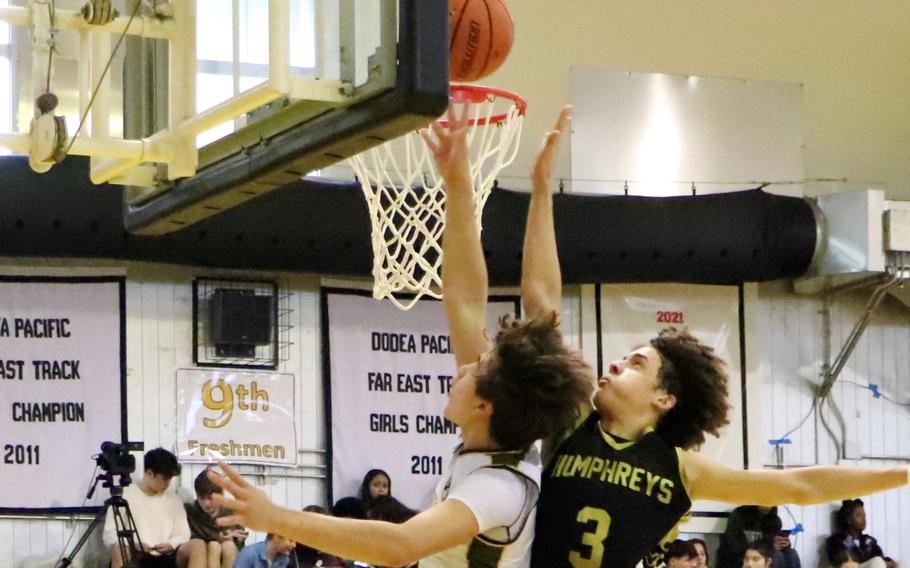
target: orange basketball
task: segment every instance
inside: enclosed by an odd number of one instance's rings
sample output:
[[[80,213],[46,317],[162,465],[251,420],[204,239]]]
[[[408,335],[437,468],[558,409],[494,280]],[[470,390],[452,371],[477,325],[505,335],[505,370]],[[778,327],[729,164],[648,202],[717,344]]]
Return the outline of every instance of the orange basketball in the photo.
[[[450,80],[454,82],[472,82],[489,75],[499,68],[507,56],[512,46],[514,37],[514,26],[509,10],[503,0],[449,0],[450,12]]]

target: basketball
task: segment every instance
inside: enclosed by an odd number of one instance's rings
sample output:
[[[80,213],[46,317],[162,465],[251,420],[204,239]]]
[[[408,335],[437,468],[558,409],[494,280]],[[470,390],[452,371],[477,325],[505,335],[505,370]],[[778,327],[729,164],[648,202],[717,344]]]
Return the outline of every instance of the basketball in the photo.
[[[454,82],[472,82],[487,76],[497,70],[507,57],[513,44],[514,30],[512,18],[508,8],[503,0],[450,0],[450,80]]]

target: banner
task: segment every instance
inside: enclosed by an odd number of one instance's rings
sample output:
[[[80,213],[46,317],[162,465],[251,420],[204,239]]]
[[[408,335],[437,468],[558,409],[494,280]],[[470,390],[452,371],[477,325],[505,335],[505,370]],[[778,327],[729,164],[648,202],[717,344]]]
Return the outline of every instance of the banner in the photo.
[[[332,500],[358,494],[362,479],[368,470],[378,468],[389,472],[392,484],[392,495],[411,508],[424,509],[431,504],[433,491],[458,442],[456,426],[443,418],[450,382],[457,370],[448,332],[447,322],[441,301],[419,301],[410,311],[404,312],[388,302],[380,302],[369,297],[344,293],[326,293],[326,320],[329,351],[329,381],[331,409]],[[516,313],[516,300],[489,302],[487,328],[490,337],[496,333],[499,315]]]
[[[294,375],[270,372],[220,370],[178,369],[176,377],[177,399],[177,448],[180,461],[213,463],[222,460],[232,463],[248,463],[293,466],[297,464],[297,451],[295,417]]]
[[[9,512],[23,509],[48,511],[97,505],[108,496],[99,491],[93,503],[86,502],[86,494],[93,479],[94,459],[104,441],[122,442],[123,432],[122,400],[124,341],[124,280],[115,277],[56,278],[51,277],[1,277],[0,282],[0,511]]]
[[[605,367],[636,347],[645,344],[663,328],[673,326],[686,329],[704,343],[713,347],[718,356],[727,363],[728,383],[728,401],[731,406],[728,416],[730,423],[722,430],[720,438],[708,437],[698,453],[735,469],[744,469],[745,451],[743,444],[743,427],[738,287],[676,284],[602,285],[601,299],[603,362]],[[710,502],[696,502],[692,511],[725,511],[733,508],[728,505]]]

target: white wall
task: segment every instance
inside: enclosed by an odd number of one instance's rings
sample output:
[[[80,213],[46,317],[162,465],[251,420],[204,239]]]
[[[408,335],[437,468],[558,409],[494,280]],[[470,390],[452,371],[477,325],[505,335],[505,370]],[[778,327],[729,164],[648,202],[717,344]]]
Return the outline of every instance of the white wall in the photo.
[[[871,186],[886,189],[890,199],[910,199],[910,104],[910,68],[905,61],[910,49],[910,4],[901,0],[874,2],[831,2],[823,0],[757,2],[580,0],[556,3],[545,0],[517,0],[509,3],[515,21],[516,39],[513,51],[501,69],[483,82],[519,92],[529,100],[521,152],[502,180],[505,187],[517,187],[527,175],[542,132],[551,127],[560,107],[569,102],[569,69],[577,67],[803,83],[804,91],[805,172],[808,178],[830,178],[842,181],[808,183],[809,194]],[[568,150],[564,147],[558,177],[569,177]],[[623,138],[623,132],[609,132],[606,136]]]
[[[863,460],[841,460],[841,464],[881,467],[906,464],[910,456],[910,367],[910,311],[893,299],[886,297],[859,341],[831,393],[831,398],[843,413],[847,429],[846,441]],[[809,412],[813,401],[809,383],[819,384],[825,352],[822,311],[824,307],[821,298],[802,298],[794,296],[783,283],[761,285],[759,318],[764,414],[757,420],[767,440],[779,438],[798,425]],[[910,561],[910,541],[904,517],[910,518],[910,490],[904,488],[865,498],[868,523],[867,532],[876,537],[886,553],[905,563]],[[794,442],[784,450],[784,465],[790,467],[836,463],[835,445],[813,414],[805,424],[788,436]],[[810,507],[789,507],[788,511],[807,529],[795,542],[805,566],[815,566],[818,548],[832,527],[832,515],[838,504]],[[831,358],[836,356],[859,317],[870,292],[866,290],[836,298],[831,304]],[[778,465],[769,443],[763,457],[766,466]],[[884,397],[875,399],[869,389],[856,385],[878,384]],[[786,511],[781,512],[785,527],[794,526]],[[836,425],[830,412],[825,411],[829,424]]]

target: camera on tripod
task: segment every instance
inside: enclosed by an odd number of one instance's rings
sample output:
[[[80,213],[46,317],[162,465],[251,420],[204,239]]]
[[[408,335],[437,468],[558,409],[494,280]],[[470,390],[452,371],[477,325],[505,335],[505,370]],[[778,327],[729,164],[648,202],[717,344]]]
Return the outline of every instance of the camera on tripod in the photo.
[[[136,463],[135,457],[129,454],[130,450],[141,451],[143,444],[135,442],[127,444],[121,444],[105,440],[100,446],[101,452],[94,456],[97,466],[104,472],[95,478],[85,499],[90,501],[100,481],[103,487],[109,488],[111,494],[74,547],[70,554],[60,559],[56,568],[67,568],[87,541],[91,533],[105,522],[109,510],[112,514],[121,557],[127,562],[123,565],[130,565],[129,561],[137,551],[142,549],[142,543],[127,501],[123,496],[125,487],[131,484],[130,474],[135,471]],[[119,480],[114,478],[119,475]]]
[[[135,457],[129,454],[129,450],[127,445],[106,441],[101,444],[101,453],[96,456],[96,464],[104,471],[112,475],[119,475],[130,474],[135,471],[136,462]]]

